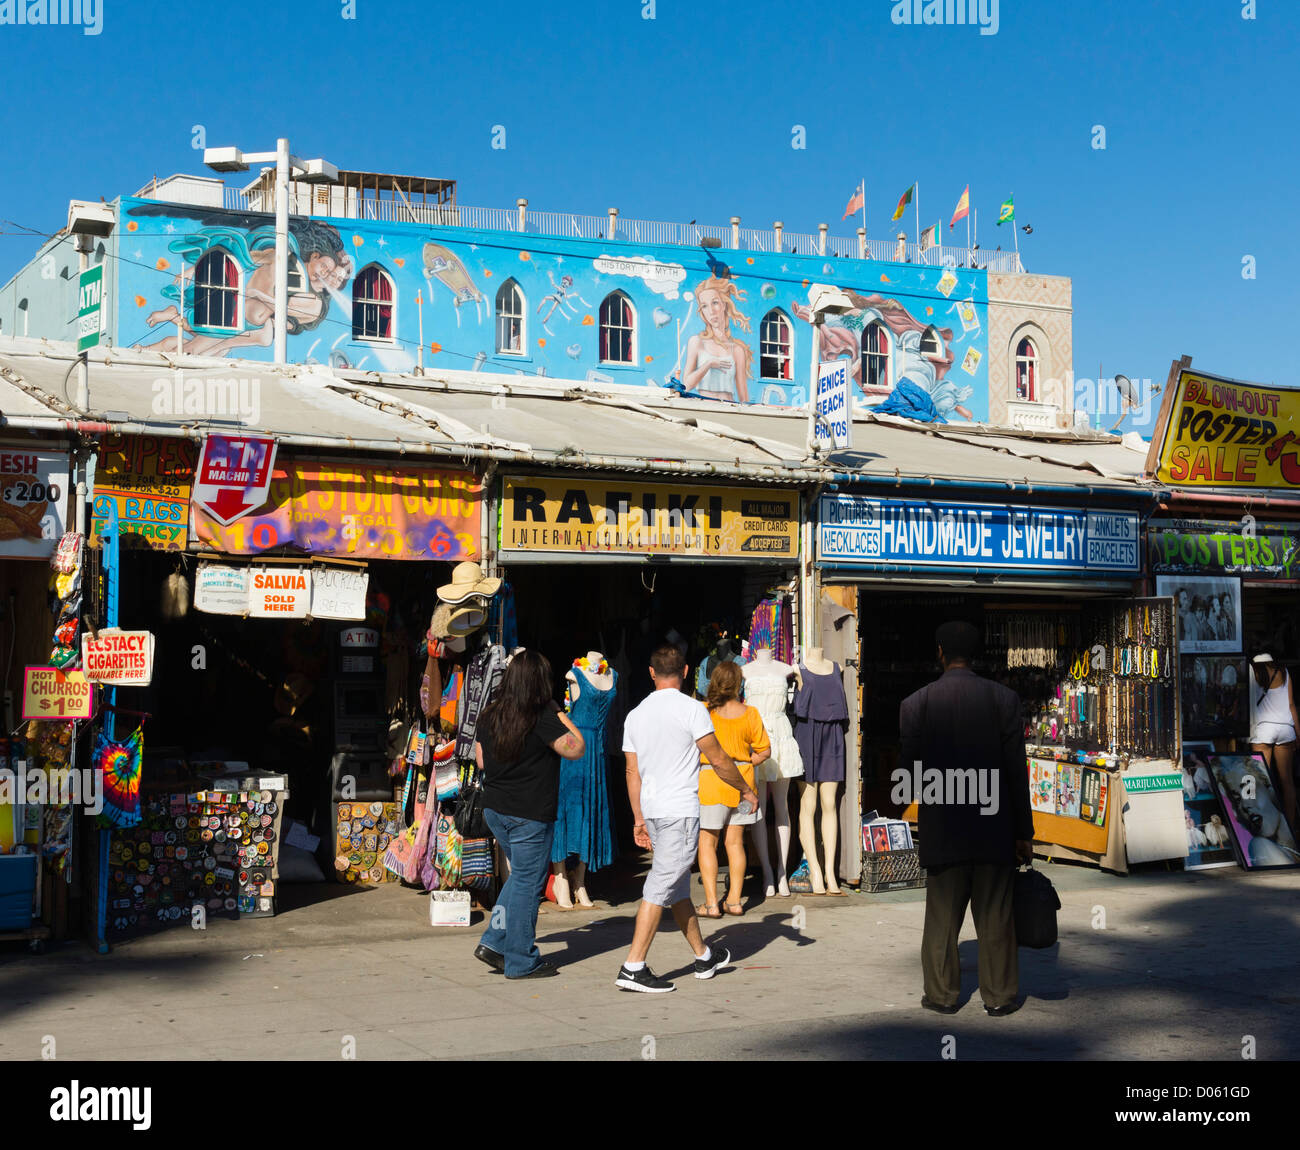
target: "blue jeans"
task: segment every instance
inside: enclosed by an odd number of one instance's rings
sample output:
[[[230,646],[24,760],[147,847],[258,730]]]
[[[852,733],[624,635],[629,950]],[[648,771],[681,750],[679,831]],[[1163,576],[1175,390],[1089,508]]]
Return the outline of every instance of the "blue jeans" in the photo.
[[[502,814],[488,808],[484,813],[487,824],[510,864],[510,874],[502,888],[489,917],[489,927],[481,937],[481,945],[505,957],[505,974],[511,978],[525,974],[537,967],[542,960],[535,943],[535,933],[540,901],[548,871],[555,824]]]

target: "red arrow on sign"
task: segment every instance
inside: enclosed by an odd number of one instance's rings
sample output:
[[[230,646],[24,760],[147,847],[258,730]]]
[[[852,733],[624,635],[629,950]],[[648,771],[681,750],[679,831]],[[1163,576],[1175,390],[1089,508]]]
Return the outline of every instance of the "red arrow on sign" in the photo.
[[[276,442],[268,437],[214,435],[205,440],[191,493],[192,504],[223,525],[228,525],[264,504],[268,496],[276,453]]]
[[[223,488],[211,502],[204,507],[215,518],[224,524],[229,524],[251,510],[251,505],[245,498],[241,491],[231,488]]]

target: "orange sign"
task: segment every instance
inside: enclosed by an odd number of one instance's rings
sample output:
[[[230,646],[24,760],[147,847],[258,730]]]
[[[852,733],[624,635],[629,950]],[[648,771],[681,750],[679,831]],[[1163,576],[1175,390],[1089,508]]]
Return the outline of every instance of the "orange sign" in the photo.
[[[476,474],[412,465],[389,466],[289,458],[277,460],[264,506],[224,527],[196,505],[192,510],[193,531],[203,547],[234,555],[257,554],[288,546],[313,555],[374,559],[459,561],[476,557],[480,551],[482,483]]]
[[[90,719],[93,709],[93,688],[80,670],[65,672],[51,666],[27,666],[25,670],[23,696],[23,719],[50,720]]]

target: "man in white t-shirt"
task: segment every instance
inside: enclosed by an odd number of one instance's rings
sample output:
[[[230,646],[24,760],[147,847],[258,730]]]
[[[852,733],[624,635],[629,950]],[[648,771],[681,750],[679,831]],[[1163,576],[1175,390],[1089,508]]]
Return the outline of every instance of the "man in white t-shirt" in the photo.
[[[675,989],[672,983],[657,977],[646,965],[647,953],[661,922],[663,909],[669,906],[695,957],[695,977],[706,980],[731,961],[725,947],[709,948],[703,940],[690,891],[691,868],[697,853],[700,815],[698,780],[701,753],[707,758],[720,779],[740,791],[741,800],[757,808],[757,798],[718,741],[707,708],[681,691],[687,670],[681,650],[667,644],[652,652],[649,671],[656,690],[628,714],[624,727],[623,749],[626,754],[628,791],[634,818],[634,839],[639,846],[653,848],[652,864],[636,919],[634,940],[615,983],[622,990],[661,994]]]

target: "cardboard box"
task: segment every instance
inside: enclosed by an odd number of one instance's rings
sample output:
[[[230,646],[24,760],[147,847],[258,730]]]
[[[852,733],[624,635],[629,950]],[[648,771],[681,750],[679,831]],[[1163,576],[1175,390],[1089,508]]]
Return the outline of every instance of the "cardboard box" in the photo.
[[[446,926],[469,927],[471,917],[471,900],[469,891],[438,891],[430,893],[430,920],[432,926]]]

